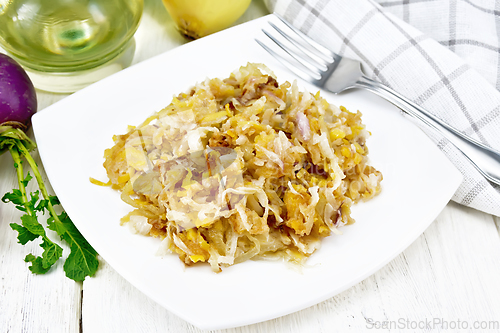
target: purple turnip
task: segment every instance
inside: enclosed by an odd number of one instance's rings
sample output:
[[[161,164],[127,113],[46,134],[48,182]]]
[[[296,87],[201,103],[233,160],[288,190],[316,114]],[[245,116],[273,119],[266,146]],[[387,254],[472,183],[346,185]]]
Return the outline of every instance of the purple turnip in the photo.
[[[37,98],[35,90],[31,81],[25,71],[12,59],[6,55],[0,53],[0,125],[9,125],[23,128],[24,130],[28,129],[31,123],[31,117],[37,110]]]

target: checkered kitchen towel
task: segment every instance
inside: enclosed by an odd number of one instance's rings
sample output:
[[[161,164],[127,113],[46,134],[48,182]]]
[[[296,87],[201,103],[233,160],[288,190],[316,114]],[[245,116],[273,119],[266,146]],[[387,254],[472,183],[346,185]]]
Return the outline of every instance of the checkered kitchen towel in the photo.
[[[450,124],[483,143],[500,151],[500,84],[500,0],[385,0],[315,0],[265,0],[269,10],[279,13],[301,30],[325,46],[342,55],[360,60],[367,75],[384,83],[411,99]],[[490,184],[454,146],[437,134],[427,133],[463,174],[464,180],[452,199],[459,203],[500,217],[500,186]]]

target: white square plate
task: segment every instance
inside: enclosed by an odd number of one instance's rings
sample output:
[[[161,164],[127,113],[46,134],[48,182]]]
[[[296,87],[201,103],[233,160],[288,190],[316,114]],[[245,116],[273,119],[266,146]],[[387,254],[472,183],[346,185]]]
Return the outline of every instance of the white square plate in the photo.
[[[208,77],[224,77],[248,62],[264,63],[274,71],[280,83],[286,80],[292,81],[296,78],[253,41],[269,18],[264,17],[185,45],[124,70],[82,90],[37,113],[33,118],[33,128],[45,170],[56,193],[65,209],[83,235],[108,263],[133,285],[167,309],[202,329],[220,329],[260,322],[299,310],[327,299],[359,282],[378,270],[409,246],[430,224],[449,201],[462,179],[458,171],[423,133],[403,117],[398,109],[380,98],[363,91],[353,91],[338,96],[322,91],[322,95],[331,103],[344,106],[353,111],[360,110],[363,114],[363,120],[373,135],[368,141],[371,163],[384,174],[382,193],[371,201],[356,205],[352,211],[357,223],[343,228],[344,235],[328,237],[302,270],[295,270],[280,262],[250,261],[230,267],[218,274],[211,272],[209,265],[184,268],[176,255],[155,256],[160,240],[130,233],[128,227],[120,226],[119,219],[132,209],[120,200],[119,193],[111,189],[90,184],[89,177],[106,180],[102,152],[113,145],[112,135],[125,133],[128,125],[137,125],[154,112],[168,105],[173,96]],[[316,92],[317,88],[299,80],[300,89]]]

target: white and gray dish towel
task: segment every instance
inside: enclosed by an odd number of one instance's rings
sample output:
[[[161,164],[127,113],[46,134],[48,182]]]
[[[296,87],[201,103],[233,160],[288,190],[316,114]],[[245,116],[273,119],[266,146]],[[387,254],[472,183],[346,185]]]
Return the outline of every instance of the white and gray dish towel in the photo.
[[[496,0],[386,0],[265,0],[268,10],[277,12],[302,31],[331,50],[344,56],[360,60],[367,75],[391,87],[448,123],[488,146],[500,151],[500,1]],[[500,187],[487,181],[449,141],[429,131],[427,133],[462,173],[464,180],[452,198],[456,202],[500,217]]]

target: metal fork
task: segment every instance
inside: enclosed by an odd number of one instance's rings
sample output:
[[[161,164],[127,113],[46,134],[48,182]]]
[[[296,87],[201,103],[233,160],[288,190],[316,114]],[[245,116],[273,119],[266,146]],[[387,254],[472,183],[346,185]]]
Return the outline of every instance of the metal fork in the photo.
[[[500,185],[500,152],[495,150],[468,136],[451,126],[413,102],[385,85],[368,77],[362,72],[361,65],[359,61],[343,57],[333,52],[311,39],[278,15],[274,14],[283,23],[281,28],[272,22],[268,22],[272,28],[272,33],[265,29],[261,29],[283,52],[275,51],[260,40],[255,39],[263,48],[294,73],[305,80],[319,87],[336,94],[352,88],[361,88],[366,89],[384,98],[402,110],[440,133],[461,151],[485,178],[491,182]]]

